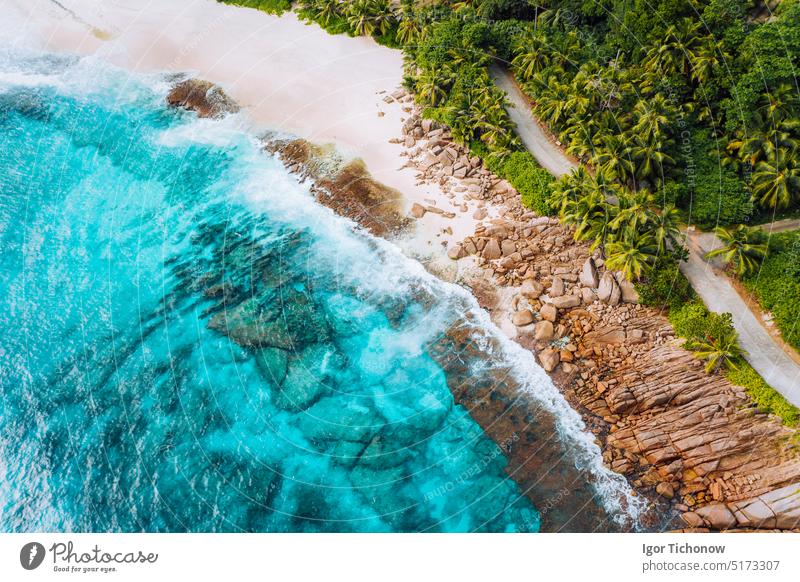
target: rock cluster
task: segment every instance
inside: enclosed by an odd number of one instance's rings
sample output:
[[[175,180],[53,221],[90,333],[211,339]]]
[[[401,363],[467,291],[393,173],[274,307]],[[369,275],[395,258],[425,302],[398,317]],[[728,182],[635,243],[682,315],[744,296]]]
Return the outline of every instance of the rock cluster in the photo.
[[[455,203],[458,212],[468,212],[468,201],[475,201],[478,207],[474,212],[474,217],[479,220],[486,217],[486,203],[502,204],[507,200],[513,200],[518,196],[516,192],[506,181],[499,178],[485,168],[481,159],[471,154],[468,149],[454,142],[449,129],[434,121],[422,118],[418,111],[408,110],[410,115],[403,123],[403,137],[391,141],[402,145],[407,149],[400,154],[410,159],[404,166],[417,170],[417,183],[438,183],[444,196],[452,201],[458,197],[460,201]],[[417,203],[411,208],[411,215],[415,218],[421,218],[427,211],[452,217],[454,213],[445,211],[434,204],[424,205]],[[405,101],[408,96],[398,98]]]
[[[403,143],[410,148],[410,164],[418,170],[418,180],[439,182],[446,197],[457,191],[482,203],[478,220],[487,219],[487,208],[498,209],[499,219],[486,220],[468,237],[448,248],[448,256],[455,261],[471,255],[485,277],[514,292],[510,313],[496,308],[492,316],[509,318],[517,332],[517,342],[537,353],[538,360],[569,399],[575,403],[602,446],[604,460],[610,468],[627,476],[635,487],[681,514],[689,529],[773,528],[800,529],[800,460],[793,430],[756,409],[744,391],[720,376],[707,376],[700,361],[681,347],[664,315],[638,305],[635,288],[619,274],[605,269],[602,256],[575,242],[571,230],[552,218],[536,216],[521,206],[517,192],[452,142],[447,129],[413,115],[405,122]],[[431,209],[418,204],[411,214],[420,217]]]

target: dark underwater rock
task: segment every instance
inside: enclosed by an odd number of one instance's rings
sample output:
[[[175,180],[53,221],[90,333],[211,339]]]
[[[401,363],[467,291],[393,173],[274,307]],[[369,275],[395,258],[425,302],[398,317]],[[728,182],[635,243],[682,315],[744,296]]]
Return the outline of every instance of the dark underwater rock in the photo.
[[[329,385],[330,381],[329,376],[336,368],[336,363],[338,359],[332,347],[321,344],[316,344],[307,348],[298,356],[291,361],[280,391],[275,397],[275,404],[281,408],[292,410],[305,410],[330,391]],[[318,418],[327,419],[332,411],[320,412]],[[317,416],[310,413],[312,417]]]
[[[257,349],[255,356],[257,367],[262,377],[276,386],[280,386],[284,380],[287,374],[289,355],[286,351],[280,348],[270,347]]]

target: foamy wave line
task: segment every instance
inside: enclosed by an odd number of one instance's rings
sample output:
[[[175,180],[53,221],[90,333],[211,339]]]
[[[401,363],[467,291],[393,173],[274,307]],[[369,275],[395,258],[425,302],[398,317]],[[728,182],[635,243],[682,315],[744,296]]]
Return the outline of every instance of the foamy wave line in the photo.
[[[269,211],[270,217],[296,227],[310,228],[319,237],[314,249],[329,260],[345,263],[339,275],[367,293],[396,295],[422,289],[440,300],[426,316],[426,325],[419,326],[422,336],[419,340],[431,339],[466,310],[474,316],[474,323],[490,334],[501,347],[498,365],[508,365],[525,392],[555,416],[560,436],[566,445],[572,444],[575,465],[595,478],[592,484],[609,515],[620,525],[636,524],[645,509],[645,501],[636,496],[624,477],[607,469],[603,464],[601,452],[580,416],[569,404],[534,358],[532,354],[510,339],[496,326],[471,293],[458,285],[443,281],[428,272],[420,262],[406,256],[397,245],[363,231],[352,221],[315,202],[309,188],[287,173],[276,159],[269,160],[260,147],[258,137],[244,129],[248,124],[240,115],[234,120],[193,120],[178,129],[167,130],[161,138],[164,145],[199,140],[216,145],[235,142],[248,145],[242,148],[242,179],[231,194],[241,196],[256,211]],[[140,78],[153,91],[154,76]]]
[[[622,526],[636,525],[646,508],[646,502],[635,494],[624,477],[604,466],[600,449],[580,416],[569,404],[534,358],[533,354],[509,338],[492,322],[488,313],[480,307],[475,297],[461,286],[443,281],[428,272],[420,262],[405,255],[397,245],[357,228],[360,234],[354,235],[354,222],[315,202],[311,194],[292,176],[282,172],[279,178],[270,170],[271,188],[265,188],[265,175],[258,170],[244,186],[247,199],[259,209],[269,208],[271,217],[299,227],[310,227],[320,237],[316,245],[318,252],[332,261],[345,259],[347,266],[340,274],[367,294],[396,294],[422,289],[439,300],[426,317],[426,325],[420,327],[422,341],[431,340],[466,310],[474,316],[474,324],[486,331],[501,347],[498,365],[508,365],[525,392],[555,416],[560,438],[573,454],[576,468],[592,475],[594,487],[605,509],[615,522]],[[226,133],[231,130],[218,125]],[[264,158],[259,150],[258,157]]]

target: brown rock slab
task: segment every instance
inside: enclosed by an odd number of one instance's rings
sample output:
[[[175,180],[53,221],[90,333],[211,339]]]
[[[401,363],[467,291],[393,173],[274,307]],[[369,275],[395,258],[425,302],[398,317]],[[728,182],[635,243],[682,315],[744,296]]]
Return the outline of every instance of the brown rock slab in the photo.
[[[599,283],[599,278],[596,266],[593,258],[591,257],[587,259],[582,268],[579,279],[583,286],[593,289],[598,287]]]
[[[564,295],[565,289],[563,280],[559,277],[553,277],[551,285],[548,292],[548,296],[555,298]]]
[[[554,336],[554,327],[552,322],[547,320],[543,320],[536,324],[535,329],[534,336],[536,340],[545,341],[550,341]]]
[[[417,219],[421,218],[425,215],[427,211],[425,207],[418,203],[413,203],[411,208],[410,213],[412,217]]]
[[[560,309],[565,309],[579,306],[581,303],[581,298],[576,295],[565,295],[558,297],[551,297],[548,303]]]
[[[482,252],[482,256],[484,259],[491,260],[499,259],[502,255],[502,252],[497,240],[492,238],[488,240]]]
[[[538,299],[543,292],[543,286],[541,283],[537,282],[532,279],[525,279],[522,283],[521,287],[520,292],[524,297],[531,299]]]
[[[552,372],[557,367],[560,362],[560,354],[558,350],[548,348],[541,351],[538,355],[541,364],[546,372]]]
[[[512,323],[516,326],[525,326],[529,325],[534,322],[535,319],[533,313],[528,309],[515,312],[512,317]]]
[[[195,111],[201,118],[218,118],[230,113],[238,112],[240,108],[222,89],[211,82],[199,79],[188,79],[175,85],[168,94],[166,99],[169,105]]]
[[[656,492],[663,497],[667,499],[672,499],[675,493],[673,487],[670,483],[664,482],[660,482],[656,487]]]
[[[555,322],[557,318],[558,314],[558,310],[554,305],[550,304],[545,304],[540,310],[540,315],[542,319],[551,322]]]

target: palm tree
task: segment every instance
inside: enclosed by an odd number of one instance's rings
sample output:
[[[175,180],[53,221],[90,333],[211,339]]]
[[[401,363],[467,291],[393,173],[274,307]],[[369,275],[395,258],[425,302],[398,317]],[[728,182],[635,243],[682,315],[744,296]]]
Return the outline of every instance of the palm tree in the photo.
[[[767,251],[767,247],[764,243],[765,234],[760,229],[750,228],[745,225],[740,224],[735,226],[719,227],[714,232],[724,245],[705,254],[705,258],[711,258],[721,256],[726,264],[732,266],[737,275],[744,276],[756,270]]]
[[[735,331],[732,329],[728,332],[722,333],[720,337],[713,337],[709,336],[702,340],[696,340],[687,342],[687,346],[695,352],[697,357],[703,359],[707,360],[705,368],[706,373],[710,374],[715,372],[724,366],[725,367],[737,369],[736,361],[742,356],[743,352],[739,344]]]
[[[409,45],[414,44],[420,40],[421,32],[421,28],[413,14],[404,12],[399,22],[396,36],[396,40],[403,45]]]
[[[609,132],[601,134],[600,144],[592,158],[592,163],[599,173],[609,180],[615,180],[625,184],[634,172],[634,165],[630,153],[630,148],[628,140],[624,134]]]
[[[636,168],[635,173],[637,178],[643,180],[657,179],[663,177],[666,169],[675,163],[673,158],[664,151],[664,145],[659,140],[641,141],[636,139],[631,149],[632,156],[636,163]]]
[[[697,52],[702,44],[707,44],[707,40],[699,36],[699,31],[702,23],[686,17],[676,25],[671,25],[667,28],[662,41],[648,51],[645,67],[653,71],[658,71],[666,75],[682,75],[688,78],[691,71],[692,61],[697,59]]]
[[[624,190],[618,197],[617,211],[614,219],[610,225],[615,231],[621,233],[623,237],[628,238],[636,235],[641,232],[650,219],[651,215],[651,208],[654,203],[654,197],[646,188],[633,193]]]
[[[516,55],[512,61],[512,66],[520,77],[524,80],[530,80],[534,74],[539,73],[551,64],[548,42],[544,36],[534,32],[528,32],[517,41],[517,45],[515,51]]]
[[[705,42],[700,45],[695,53],[690,56],[691,66],[691,77],[693,81],[699,85],[703,85],[709,81],[717,70],[723,66],[725,62],[730,60],[730,56],[724,49],[724,41],[718,41],[716,42]]]
[[[794,152],[780,147],[769,159],[762,161],[757,164],[751,179],[751,184],[754,196],[762,206],[769,208],[787,208],[800,190],[800,169],[794,161]]]
[[[386,33],[391,27],[394,17],[387,0],[355,0],[350,5],[347,11],[347,16],[348,22],[353,31],[356,35],[371,36],[377,32],[380,34]]]
[[[557,210],[560,216],[564,217],[570,202],[574,202],[583,196],[585,190],[590,182],[594,180],[584,165],[580,165],[568,174],[561,177],[556,183],[550,198],[550,203],[551,207]]]
[[[439,105],[447,96],[447,92],[448,88],[435,71],[426,71],[417,79],[416,86],[417,97],[421,103],[435,107]]]
[[[649,221],[650,227],[650,231],[653,235],[659,254],[663,254],[667,249],[669,245],[675,248],[681,245],[682,234],[681,229],[682,224],[679,211],[674,204],[668,204],[661,211],[652,211]]]
[[[674,108],[662,94],[657,94],[652,99],[646,100],[639,100],[634,107],[633,114],[636,121],[633,130],[637,134],[637,138],[641,141],[646,142],[657,141],[661,140],[664,136],[669,123],[669,119],[674,116],[675,112]]]
[[[608,243],[605,247],[607,268],[619,271],[630,281],[641,279],[644,272],[656,259],[653,237],[648,232],[625,237]]]
[[[344,8],[339,0],[306,0],[303,7],[311,11],[314,16],[315,20],[321,21],[327,25],[332,19],[342,17]]]
[[[762,94],[759,100],[758,111],[767,119],[771,120],[775,123],[783,120],[792,118],[798,106],[798,99],[796,91],[792,85],[784,83],[780,85],[772,92],[766,92]]]

